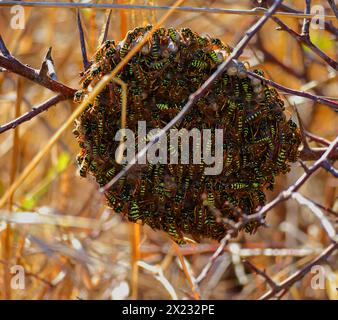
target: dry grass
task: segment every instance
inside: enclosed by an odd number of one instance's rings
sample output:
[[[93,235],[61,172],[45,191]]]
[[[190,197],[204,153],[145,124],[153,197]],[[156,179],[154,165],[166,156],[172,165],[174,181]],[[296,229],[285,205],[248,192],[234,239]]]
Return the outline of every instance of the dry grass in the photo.
[[[197,285],[197,277],[218,246],[216,242],[206,240],[199,244],[192,244],[179,248],[165,235],[146,226],[130,225],[122,218],[106,207],[95,182],[78,176],[75,160],[78,147],[69,127],[55,142],[34,169],[0,210],[0,299],[149,299],[257,299],[269,289],[264,279],[255,273],[241,260],[246,259],[272,277],[274,281],[282,281],[319,254],[330,242],[320,222],[306,206],[300,206],[293,199],[282,203],[269,212],[267,219],[268,228],[262,228],[253,236],[242,233],[227,246],[224,254],[217,258],[206,278]],[[60,8],[25,8],[26,24],[24,30],[14,30],[9,27],[10,9],[0,7],[0,30],[5,42],[13,55],[25,63],[38,69],[48,48],[52,46],[58,80],[73,88],[78,88],[79,73],[82,69],[82,58],[76,24],[76,13],[74,9]],[[241,57],[253,67],[258,66],[266,71],[274,81],[295,89],[311,88],[317,95],[337,98],[337,77],[329,72],[326,64],[305,49],[306,61],[298,43],[287,34],[275,30],[276,24],[269,20],[260,33],[261,43],[252,42]],[[76,107],[71,101],[61,103],[15,129],[0,134],[0,196],[4,194],[37,153],[51,142],[50,138],[69,119]],[[210,34],[234,46],[257,17],[227,14],[175,12],[165,21],[164,26],[189,27],[197,32]],[[0,74],[0,124],[5,123],[52,96],[51,92],[12,73],[4,72]],[[296,103],[307,130],[330,141],[337,136],[337,114],[328,107],[294,96],[286,96],[288,116],[295,117],[291,104]],[[314,201],[338,212],[337,181],[329,172],[321,170],[304,185],[299,192]],[[141,24],[156,23],[167,12],[130,10],[113,10],[108,38],[121,40],[128,30]],[[283,296],[292,299],[338,299],[335,282],[327,281],[324,290],[313,290],[310,285],[313,274],[308,273]],[[108,12],[84,8],[81,12],[89,57],[94,53]],[[335,58],[336,48],[332,35],[327,30],[311,30],[311,39],[330,57]],[[283,177],[279,177],[274,192],[268,192],[269,200],[296,180],[304,171],[298,164],[294,164],[290,173]],[[15,265],[23,265],[26,275],[25,290],[16,290],[11,287],[12,275],[9,269]],[[204,6],[251,10],[251,1],[203,1]],[[327,276],[333,275],[338,282],[337,261],[334,255],[324,263]],[[293,74],[279,63],[266,57],[262,46],[279,61],[288,66],[298,74]],[[295,30],[299,30],[299,19],[286,18],[282,20]],[[323,211],[333,226],[337,221],[337,215]],[[301,10],[305,9],[302,1],[285,1]],[[149,0],[148,4],[172,5],[170,1]],[[183,5],[200,6],[201,1],[185,1]],[[143,1],[131,0],[128,4],[138,4]],[[326,1],[311,1],[316,5]]]

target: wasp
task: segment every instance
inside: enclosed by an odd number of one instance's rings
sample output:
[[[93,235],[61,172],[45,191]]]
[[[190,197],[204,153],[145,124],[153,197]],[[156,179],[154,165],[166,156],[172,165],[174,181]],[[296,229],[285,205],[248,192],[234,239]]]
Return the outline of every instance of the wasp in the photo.
[[[90,158],[88,154],[84,157],[79,170],[79,173],[81,177],[86,177],[86,174],[89,168],[89,166]]]
[[[136,221],[140,219],[141,217],[139,210],[139,207],[137,203],[138,202],[132,201],[130,211],[129,209],[128,219],[131,221]]]
[[[252,113],[247,116],[246,115],[245,122],[245,123],[249,123],[255,120],[261,115],[262,115],[264,111],[265,113],[265,109],[261,109],[257,111]]]
[[[174,42],[177,42],[179,39],[179,33],[173,28],[169,28],[168,31],[170,39]]]
[[[108,178],[110,178],[114,177],[115,173],[115,167],[110,168],[106,173],[106,177]]]
[[[160,103],[156,104],[156,106],[158,109],[164,111],[162,110],[167,110],[169,109],[169,105],[166,103]]]
[[[237,107],[237,105],[234,101],[230,100],[229,99],[228,106],[227,110],[229,115],[230,117],[233,114]]]
[[[213,62],[217,63],[216,64],[220,62],[220,60],[216,52],[215,51],[211,51],[209,54],[209,55]]]
[[[204,46],[206,45],[208,41],[205,37],[197,36],[196,35],[197,42],[200,46]]]
[[[208,65],[205,61],[199,60],[194,60],[191,62],[191,66],[200,70],[203,70],[207,68],[208,66]]]
[[[285,147],[282,146],[279,151],[277,159],[277,165],[278,167],[282,167],[284,165],[286,157],[286,151]]]
[[[240,96],[240,83],[238,79],[236,77],[234,85],[234,94],[236,98],[239,98]]]
[[[185,242],[182,238],[182,236],[176,226],[174,220],[172,216],[168,216],[170,217],[167,217],[168,228],[168,232],[169,236],[171,236],[174,241],[180,245],[185,244]]]
[[[243,115],[244,105],[242,103],[238,103],[238,109],[237,126],[237,135],[240,136],[243,130]]]
[[[116,201],[116,196],[115,198],[114,193],[110,192],[108,192],[104,195],[106,195],[106,198],[110,205],[113,206],[115,205]]]
[[[196,207],[195,210],[195,222],[197,227],[197,231],[200,232],[201,232],[203,227],[204,221],[204,211],[202,209],[198,209],[198,207]]]
[[[153,39],[151,52],[152,56],[155,60],[159,58],[160,52],[159,38],[158,37],[156,34],[153,34],[153,38],[151,39]]]
[[[76,103],[80,103],[82,100],[84,96],[84,91],[82,90],[77,90],[79,91],[75,92],[74,98],[74,102]]]
[[[195,35],[191,30],[190,28],[182,28],[181,30],[181,34],[185,37],[184,38],[191,40],[189,41],[193,41],[194,40],[196,36]]]

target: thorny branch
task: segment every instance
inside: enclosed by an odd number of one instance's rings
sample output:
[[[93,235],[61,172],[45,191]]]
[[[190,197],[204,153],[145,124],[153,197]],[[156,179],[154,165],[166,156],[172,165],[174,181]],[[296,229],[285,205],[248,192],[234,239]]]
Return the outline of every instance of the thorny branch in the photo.
[[[313,51],[313,52],[321,58],[329,65],[335,70],[338,71],[338,64],[335,60],[331,58],[319,48],[315,45],[314,45],[310,39],[308,34],[303,35],[299,34],[290,28],[278,18],[276,17],[271,17],[271,19],[275,21],[281,28],[281,30],[283,30],[287,32],[298,41],[298,42],[303,44]]]
[[[0,37],[0,50],[2,54],[0,57],[0,67],[19,75],[53,91],[63,96],[67,99],[72,99],[76,90],[69,87],[53,79],[53,74],[49,74],[45,71],[52,67],[50,65],[48,68],[48,59],[50,56],[50,49],[48,50],[45,61],[43,62],[40,70],[37,70],[21,63],[21,62],[11,55],[5,45],[1,36]]]
[[[279,299],[286,291],[290,289],[293,284],[300,280],[309,272],[310,272],[312,267],[328,259],[335,251],[338,247],[338,244],[335,242],[330,245],[316,258],[307,264],[302,268],[289,277],[279,284],[275,284],[275,286],[268,292],[259,298],[261,300],[266,300],[272,298],[280,293]]]
[[[338,146],[338,136],[329,146],[319,160],[318,160],[310,167],[307,170],[297,181],[286,190],[282,192],[273,200],[267,204],[262,208],[255,214],[249,216],[245,219],[237,223],[236,226],[237,230],[240,230],[247,222],[250,218],[250,221],[256,221],[260,223],[264,222],[264,218],[267,212],[269,211],[281,202],[286,200],[292,197],[293,193],[299,190],[299,189],[312,175],[315,172],[320,168],[324,166],[322,165],[327,162],[330,155]],[[233,233],[235,233],[235,229],[231,229],[229,233],[222,239],[219,246],[209,260],[208,264],[204,267],[197,279],[198,284],[205,279],[216,260],[224,251],[225,246],[226,246],[231,238]],[[333,236],[333,240],[336,245],[337,241],[337,235],[334,236],[330,233],[328,236],[331,238]]]
[[[0,127],[0,134],[8,130],[16,128],[19,125],[25,122],[30,120],[39,114],[47,110],[52,106],[57,104],[58,103],[67,99],[67,98],[60,94],[56,95],[49,99],[44,102],[38,106],[34,107],[29,111],[17,118],[1,126]]]
[[[272,289],[259,298],[259,300],[266,300],[275,297],[279,299],[290,289],[292,285],[303,278],[310,271],[313,266],[329,258],[334,252],[338,247],[337,243],[333,243],[329,246],[316,258],[282,282],[280,284],[275,282],[265,271],[259,269],[248,260],[244,260],[244,263],[256,273],[264,278],[269,286]]]
[[[329,32],[337,37],[338,37],[338,29],[333,25],[331,21],[326,21],[325,19],[324,23],[325,29]],[[280,9],[282,11],[288,13],[297,14],[301,14],[302,12],[289,6],[285,4],[281,4]],[[271,6],[274,2],[274,0],[265,0],[267,4]],[[330,4],[330,2],[334,2],[334,0],[328,0]],[[336,15],[336,11],[334,11],[335,13]]]
[[[246,72],[251,76],[261,80],[283,92],[299,96],[315,101],[315,102],[324,104],[338,111],[338,103],[332,100],[315,95],[307,92],[301,91],[300,91],[286,87],[271,80],[261,76],[253,72],[249,71]]]

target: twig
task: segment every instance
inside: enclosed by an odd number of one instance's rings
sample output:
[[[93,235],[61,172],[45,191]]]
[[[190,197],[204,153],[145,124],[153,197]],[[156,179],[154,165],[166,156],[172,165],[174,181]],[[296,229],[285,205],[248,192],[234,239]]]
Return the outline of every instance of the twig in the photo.
[[[335,5],[335,0],[327,0],[333,11],[337,19],[338,19],[338,8],[336,4]]]
[[[23,64],[18,60],[12,56],[9,52],[0,35],[0,49],[3,55],[0,55],[0,66],[7,70],[19,75],[49,89],[62,95],[67,99],[72,99],[76,90],[69,87],[53,79],[39,70],[34,69],[28,66]]]
[[[152,266],[142,261],[139,261],[137,265],[146,270],[147,270],[154,274],[155,278],[160,282],[169,294],[172,299],[174,300],[178,300],[177,294],[176,294],[175,290],[165,276],[164,276],[162,268],[158,266]]]
[[[322,167],[325,169],[335,177],[338,178],[338,170],[332,166],[329,162],[330,161],[325,161],[324,163],[323,161]]]
[[[184,258],[181,253],[180,250],[179,246],[173,241],[172,245],[178,257],[182,268],[190,287],[192,291],[193,296],[195,300],[199,300],[201,299],[198,286],[197,285],[195,279],[192,278],[194,277],[190,274],[189,269],[186,264]]]
[[[108,183],[103,187],[99,189],[102,193],[107,191],[122,177],[133,167],[140,158],[144,156],[151,146],[157,141],[173,126],[187,114],[195,103],[201,98],[208,89],[212,86],[215,81],[226,69],[233,59],[237,58],[241,55],[243,50],[252,38],[259,30],[274,12],[276,11],[282,0],[277,0],[273,6],[268,10],[264,16],[247,31],[245,35],[225,61],[220,64],[216,70],[201,86],[198,90],[190,95],[188,101],[179,113],[161,130],[157,133],[141,151],[130,161],[126,167],[122,170]]]
[[[325,153],[326,149],[327,148],[314,148],[310,149],[303,149],[300,151],[300,155],[299,158],[303,161],[317,161]],[[337,160],[338,158],[338,149],[334,149],[330,154],[328,158],[329,159],[333,160]]]
[[[338,70],[338,63],[334,60],[331,58],[319,48],[311,42],[310,38],[299,34],[290,28],[278,18],[276,17],[271,17],[271,19],[275,21],[281,28],[281,30],[283,30],[287,32],[298,41],[298,42],[303,44],[313,51],[313,52],[321,58],[335,70]]]
[[[11,6],[19,4],[20,5],[30,7],[55,8],[91,8],[99,10],[113,9],[118,10],[134,9],[141,10],[163,10],[167,11],[174,8],[174,6],[165,6],[141,5],[102,3],[93,3],[85,2],[87,3],[65,2],[51,2],[27,1],[23,2],[19,1],[1,1],[0,6]],[[263,12],[255,8],[251,10],[237,9],[211,8],[207,7],[202,7],[183,6],[177,7],[176,11],[187,12],[207,13],[222,14],[251,15],[249,16],[264,16]],[[275,12],[273,16],[285,17],[289,17],[301,19],[306,18],[312,18],[316,15],[312,14],[307,15],[299,11],[291,13],[285,12]],[[328,20],[333,20],[336,18],[332,15],[325,15],[322,17]]]
[[[278,284],[269,276],[266,273],[266,272],[259,269],[248,260],[244,259],[246,260],[243,260],[244,264],[246,265],[250,268],[256,273],[263,277],[272,289],[276,290],[278,288]]]
[[[338,103],[334,101],[306,92],[302,91],[300,91],[286,87],[271,80],[261,76],[251,71],[247,71],[247,73],[251,76],[261,80],[262,81],[284,92],[295,95],[299,96],[315,101],[315,102],[324,104],[338,111]]]
[[[333,151],[337,148],[338,144],[338,136],[330,145],[323,154],[320,159],[315,162],[312,166],[308,168],[308,172],[306,172],[292,185],[286,190],[280,193],[277,197],[260,209],[258,213],[250,216],[251,217],[261,217],[278,204],[283,201],[289,199],[292,195],[292,193],[297,191],[310,177],[315,171],[317,171],[328,158]]]
[[[337,217],[338,217],[338,212],[335,211],[321,204],[320,204],[317,202],[304,196],[302,196],[306,199],[310,201],[316,205],[316,206],[329,213]]]
[[[281,11],[292,14],[302,14],[302,12],[291,7],[285,4],[281,4],[280,9]],[[335,27],[334,27],[332,23],[325,19],[324,20],[325,29],[336,36],[338,36],[338,29]],[[269,5],[271,6],[274,2],[274,0],[266,0]],[[304,18],[306,18],[305,16]]]
[[[305,131],[305,135],[309,137],[311,141],[314,141],[325,146],[328,146],[330,143],[331,142],[327,140],[312,133],[306,130]]]
[[[318,257],[309,263],[289,277],[282,282],[273,289],[268,292],[259,298],[259,300],[266,300],[271,298],[275,296],[279,293],[284,291],[284,293],[295,283],[303,278],[310,271],[312,267],[327,259],[331,256],[336,249],[337,249],[338,245],[337,243],[333,243],[327,247]]]
[[[17,118],[1,126],[0,127],[0,134],[8,130],[16,128],[18,125],[30,120],[39,114],[47,110],[51,107],[62,101],[67,100],[64,96],[59,94],[49,99],[38,106],[34,107],[29,111]]]
[[[293,192],[291,197],[297,201],[300,205],[304,205],[308,207],[311,211],[320,221],[329,238],[334,242],[337,242],[337,236],[336,232],[334,228],[330,222],[322,212],[313,202],[308,199],[304,197],[299,193],[297,192]]]

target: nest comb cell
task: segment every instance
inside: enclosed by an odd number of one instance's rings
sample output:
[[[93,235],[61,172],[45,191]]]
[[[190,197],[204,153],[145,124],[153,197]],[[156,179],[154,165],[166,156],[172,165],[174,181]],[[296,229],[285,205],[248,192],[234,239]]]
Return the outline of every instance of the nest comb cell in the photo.
[[[257,79],[247,75],[244,64],[239,62],[231,65],[176,126],[176,130],[211,129],[210,145],[214,145],[216,128],[223,130],[223,165],[220,175],[206,175],[203,157],[201,163],[154,164],[149,163],[129,172],[105,194],[108,206],[127,217],[131,221],[146,224],[154,229],[163,230],[178,244],[184,244],[186,235],[198,241],[203,238],[222,239],[230,228],[226,221],[240,221],[241,214],[250,215],[266,203],[265,189],[272,189],[277,176],[290,170],[289,163],[297,160],[301,136],[296,124],[285,118],[283,102],[276,91]],[[162,128],[179,112],[188,100],[189,95],[197,90],[232,50],[218,39],[201,36],[187,28],[179,30],[160,28],[119,73],[117,77],[127,84],[127,128],[137,133],[139,121],[146,121],[147,130]],[[101,187],[106,184],[124,167],[116,161],[115,152],[120,143],[113,138],[121,127],[122,88],[112,80],[79,117],[73,131],[81,149],[77,157],[80,176],[92,175]],[[111,40],[106,41],[97,51],[90,67],[83,75],[81,80],[82,88],[76,92],[74,100],[80,103],[103,76],[111,71],[148,32],[151,25],[130,30],[124,40],[117,44]],[[244,226],[245,231],[252,233],[260,226],[252,222]],[[180,148],[169,151],[180,154]],[[253,70],[259,74],[264,74],[259,70]]]

